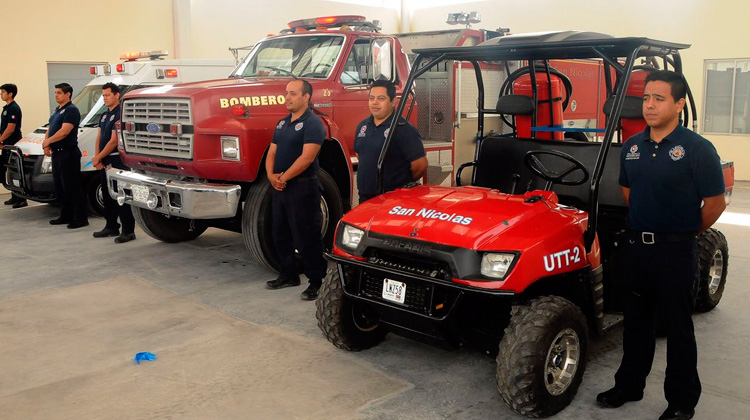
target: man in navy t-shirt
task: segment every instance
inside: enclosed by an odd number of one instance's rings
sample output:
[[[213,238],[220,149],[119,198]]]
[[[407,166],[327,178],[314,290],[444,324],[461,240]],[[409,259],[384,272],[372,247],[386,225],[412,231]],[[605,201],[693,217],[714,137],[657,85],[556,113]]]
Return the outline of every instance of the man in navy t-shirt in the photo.
[[[78,147],[77,136],[81,117],[78,109],[71,101],[73,90],[69,83],[61,83],[55,86],[55,101],[59,104],[49,119],[49,125],[42,144],[45,154],[52,157],[52,168],[55,194],[61,205],[61,212],[59,217],[50,221],[51,225],[67,224],[68,229],[73,229],[88,226],[88,217],[85,199],[82,189],[81,180],[81,152]]]
[[[317,155],[326,136],[326,131],[320,118],[313,113],[309,106],[312,95],[312,86],[306,80],[295,80],[287,84],[285,105],[291,113],[277,123],[265,163],[267,176],[274,190],[272,198],[272,229],[274,241],[280,262],[280,277],[266,283],[269,290],[300,285],[300,280],[296,268],[295,247],[300,254],[305,274],[308,278],[309,286],[301,295],[302,300],[315,300],[328,266],[323,257],[323,245],[321,233],[322,217],[320,208],[321,188],[318,178],[319,165]]]
[[[22,113],[20,107],[15,100],[18,91],[16,85],[8,83],[0,86],[0,97],[6,104],[3,108],[0,118],[0,148],[4,145],[13,145],[22,138],[21,126],[22,118]],[[12,194],[11,198],[3,203],[6,205],[12,205],[13,209],[27,206],[27,200],[16,195]],[[6,152],[0,156],[0,176],[4,175],[6,169],[4,165],[9,161],[10,154]]]
[[[359,195],[359,204],[380,194],[378,187],[378,179],[377,162],[394,116],[394,101],[396,89],[392,82],[379,80],[372,83],[370,87],[369,108],[372,115],[359,123],[356,130],[354,147],[359,159],[357,174],[357,184]],[[427,169],[428,163],[420,136],[416,128],[403,118],[399,118],[399,122],[383,164],[383,192],[391,191],[422,177]]]
[[[622,362],[615,376],[615,387],[597,396],[597,403],[606,408],[616,408],[627,402],[641,400],[655,352],[654,320],[656,306],[664,319],[667,338],[667,367],[664,383],[664,392],[668,405],[660,420],[686,420],[692,418],[701,393],[701,386],[697,370],[697,348],[692,320],[698,269],[696,236],[710,227],[725,209],[724,185],[720,159],[714,147],[708,140],[682,126],[679,119],[685,105],[687,87],[683,77],[673,71],[653,71],[647,76],[643,99],[643,114],[648,126],[643,132],[628,139],[622,147],[619,180],[628,209],[628,239],[624,241],[623,255],[626,261],[626,292],[623,303],[624,322]]]
[[[106,169],[112,167],[124,170],[129,170],[123,163],[117,151],[117,139],[114,125],[120,120],[121,108],[119,103],[120,89],[116,84],[109,82],[102,85],[102,98],[107,110],[100,119],[98,133],[96,141],[96,153],[91,162],[94,167],[100,172],[101,184],[103,196],[104,213],[106,224],[102,230],[93,233],[93,237],[98,238],[115,236],[114,243],[124,243],[136,239],[134,233],[135,221],[130,207],[127,203],[121,206],[109,195],[106,174]],[[122,235],[119,230],[118,216],[122,225]]]

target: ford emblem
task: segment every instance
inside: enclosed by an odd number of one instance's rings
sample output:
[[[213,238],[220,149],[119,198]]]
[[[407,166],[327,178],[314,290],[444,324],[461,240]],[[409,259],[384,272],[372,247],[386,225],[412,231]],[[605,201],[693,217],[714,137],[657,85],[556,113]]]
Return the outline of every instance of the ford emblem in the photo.
[[[146,130],[150,133],[157,133],[161,132],[161,125],[160,125],[156,123],[149,123],[148,125],[147,123]]]

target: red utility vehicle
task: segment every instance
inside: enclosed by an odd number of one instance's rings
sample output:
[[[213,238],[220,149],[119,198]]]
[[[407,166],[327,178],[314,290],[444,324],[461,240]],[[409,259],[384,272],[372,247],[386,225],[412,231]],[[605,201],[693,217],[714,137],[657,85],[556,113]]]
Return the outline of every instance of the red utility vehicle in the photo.
[[[570,31],[494,38],[474,47],[417,49],[418,56],[406,85],[445,60],[468,62],[476,69],[478,129],[475,159],[461,168],[473,168],[471,186],[461,186],[459,169],[457,187],[416,186],[385,193],[354,208],[338,223],[333,250],[327,257],[336,263],[323,282],[316,314],[321,331],[334,346],[353,351],[377,345],[390,332],[449,346],[475,345],[497,356],[497,385],[503,400],[516,412],[532,417],[551,416],[566,407],[575,395],[585,372],[590,333],[600,335],[621,321],[621,265],[618,249],[625,237],[627,211],[618,181],[621,140],[645,128],[641,110],[645,73],[659,67],[683,72],[679,52],[689,45],[638,38],[614,38],[604,34]],[[601,142],[569,139],[561,122],[565,102],[576,94],[576,86],[549,65],[550,60],[592,60],[602,66],[607,100],[601,105],[608,118]],[[726,281],[728,258],[727,241],[717,229],[710,229],[698,237],[701,249],[696,311],[709,311],[719,303]],[[495,82],[483,78],[482,67],[520,61],[527,65],[508,77],[499,97],[487,97],[483,88]],[[484,123],[488,116],[502,114],[513,130],[505,134],[485,133]],[[682,119],[686,126],[697,117],[691,94]],[[729,200],[733,181],[733,163],[723,162]],[[381,155],[381,161],[398,125],[393,124]],[[399,116],[407,110],[409,100],[398,106]]]

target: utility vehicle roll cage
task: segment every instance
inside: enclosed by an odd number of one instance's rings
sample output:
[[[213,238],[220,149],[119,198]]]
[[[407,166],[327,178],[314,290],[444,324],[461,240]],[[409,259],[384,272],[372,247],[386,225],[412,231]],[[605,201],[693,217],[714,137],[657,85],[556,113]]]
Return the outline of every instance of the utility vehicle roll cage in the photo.
[[[478,125],[474,160],[478,160],[481,143],[484,138],[484,119],[487,114],[500,114],[497,110],[485,108],[484,83],[479,62],[501,62],[509,73],[509,62],[534,62],[534,69],[541,65],[549,75],[549,60],[560,59],[602,59],[607,97],[612,106],[607,118],[604,135],[591,176],[588,203],[588,226],[585,236],[586,251],[590,251],[597,231],[599,186],[608,152],[619,123],[631,73],[641,66],[636,66],[636,59],[644,57],[644,64],[658,70],[660,58],[664,69],[670,68],[682,75],[682,63],[678,50],[685,49],[690,45],[662,41],[641,37],[615,38],[609,35],[591,32],[564,31],[521,35],[513,35],[491,39],[477,46],[416,49],[417,56],[405,86],[413,87],[416,79],[444,60],[457,60],[472,63],[478,88]],[[393,118],[390,129],[377,163],[379,187],[382,192],[382,171],[384,159],[398,125],[399,118]],[[684,107],[683,122],[686,127],[692,119],[695,130],[696,108],[688,86],[688,101],[691,107]],[[414,88],[405,90],[406,94],[396,108],[396,115],[402,116],[407,104],[411,103],[406,120],[410,116],[415,100],[409,101],[407,95],[414,95]],[[537,98],[535,72],[530,73],[533,90],[532,102],[536,104]],[[613,69],[616,75],[614,83],[611,76]],[[471,182],[475,182],[476,170]]]

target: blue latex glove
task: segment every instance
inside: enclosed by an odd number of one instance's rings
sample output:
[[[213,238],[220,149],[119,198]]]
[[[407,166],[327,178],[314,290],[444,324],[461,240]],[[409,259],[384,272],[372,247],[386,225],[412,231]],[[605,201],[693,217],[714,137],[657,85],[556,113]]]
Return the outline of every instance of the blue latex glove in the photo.
[[[152,361],[156,359],[158,357],[154,354],[149,352],[140,352],[135,355],[134,360],[138,365],[142,361]]]

